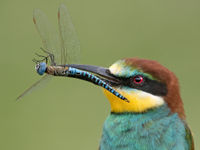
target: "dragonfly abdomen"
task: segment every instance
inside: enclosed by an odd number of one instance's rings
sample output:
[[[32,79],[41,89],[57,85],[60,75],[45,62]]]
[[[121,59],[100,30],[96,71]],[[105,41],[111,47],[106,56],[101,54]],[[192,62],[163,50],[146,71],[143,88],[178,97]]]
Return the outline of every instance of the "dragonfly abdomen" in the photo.
[[[86,71],[84,71],[74,68],[70,67],[66,67],[69,68],[65,71],[66,75],[66,76],[76,78],[82,79],[93,83],[96,85],[98,85],[104,88],[113,94],[121,99],[127,101],[128,103],[128,100],[123,96],[119,93],[107,83],[100,78]]]

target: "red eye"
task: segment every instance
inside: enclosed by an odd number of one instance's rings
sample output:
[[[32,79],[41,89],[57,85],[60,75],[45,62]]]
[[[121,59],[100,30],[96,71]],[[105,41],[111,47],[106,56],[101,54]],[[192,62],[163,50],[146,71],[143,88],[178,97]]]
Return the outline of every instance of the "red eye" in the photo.
[[[135,84],[139,84],[143,83],[143,77],[139,75],[137,77],[136,75],[133,79],[133,80]]]

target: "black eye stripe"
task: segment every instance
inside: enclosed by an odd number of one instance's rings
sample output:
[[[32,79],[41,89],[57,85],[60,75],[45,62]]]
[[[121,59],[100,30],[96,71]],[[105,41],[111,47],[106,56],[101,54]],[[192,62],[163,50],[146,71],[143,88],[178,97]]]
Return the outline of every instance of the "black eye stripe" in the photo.
[[[138,87],[134,87],[136,88],[144,91],[150,93],[154,95],[163,96],[165,96],[167,94],[167,90],[166,85],[162,83],[155,80],[152,80],[148,78],[146,78],[144,84],[140,87],[137,88]]]
[[[130,87],[137,89],[153,94],[153,95],[164,96],[167,94],[167,90],[166,85],[162,83],[155,80],[150,79],[146,77],[144,77],[144,81],[141,85],[137,85],[130,82],[128,83],[130,83],[129,86]]]
[[[167,89],[166,85],[158,81],[154,80],[151,79],[145,76],[140,75],[138,75],[143,77],[143,82],[139,84],[135,84],[133,81],[133,80],[135,76],[127,78],[122,78],[124,77],[117,78],[121,80],[121,84],[117,86],[125,86],[135,89],[141,90],[154,95],[161,96],[166,96],[167,94]],[[138,76],[137,74],[136,76]]]
[[[148,93],[159,96],[166,96],[167,94],[167,88],[165,84],[160,82],[156,80],[151,79],[147,76],[146,76],[142,74],[143,73],[139,74],[129,77],[122,77],[116,76],[110,73],[112,75],[120,81],[120,82],[116,84],[117,83],[111,83],[113,82],[109,83],[113,86],[114,86],[118,87],[117,86],[121,87],[125,86],[135,89],[141,90]],[[144,81],[139,84],[134,84],[133,79],[137,76],[142,76]]]

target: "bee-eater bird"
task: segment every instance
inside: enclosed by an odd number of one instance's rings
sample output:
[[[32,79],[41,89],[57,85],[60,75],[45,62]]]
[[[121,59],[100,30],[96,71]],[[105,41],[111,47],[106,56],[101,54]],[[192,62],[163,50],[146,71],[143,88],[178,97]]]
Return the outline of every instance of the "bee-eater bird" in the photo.
[[[104,89],[104,92],[110,103],[111,107],[111,112],[104,124],[102,136],[99,149],[102,150],[194,150],[193,138],[192,137],[191,132],[186,122],[183,105],[180,94],[178,80],[174,74],[166,68],[155,61],[136,58],[128,58],[120,60],[115,63],[108,68],[99,67],[90,65],[68,64],[73,57],[73,53],[78,52],[80,48],[78,39],[66,7],[62,4],[59,8],[58,17],[60,36],[60,38],[56,36],[55,32],[51,33],[51,29],[44,14],[38,10],[34,11],[34,15],[33,20],[37,30],[38,30],[42,39],[45,49],[41,50],[49,55],[47,57],[36,54],[38,56],[44,58],[41,60],[33,60],[36,64],[36,69],[38,74],[42,75],[45,73],[56,76],[63,76],[76,78],[88,81],[100,86]],[[17,98],[20,98],[38,84],[42,79],[33,85]],[[60,46],[56,43],[57,39],[61,39]],[[54,51],[57,47],[62,47],[59,51]],[[49,57],[51,66],[47,66]],[[61,65],[57,65],[59,58],[60,58]],[[49,76],[47,75],[42,78],[47,78]],[[46,59],[46,63],[42,62]]]
[[[118,61],[108,68],[99,67],[87,65],[82,65],[74,64],[54,66],[48,66],[44,63],[38,64],[36,68],[38,73],[41,75],[45,72],[52,75],[59,76],[65,76],[77,78],[89,81],[104,88],[104,92],[110,103],[111,107],[111,112],[104,124],[102,136],[99,149],[102,150],[194,150],[194,145],[192,135],[186,121],[183,105],[180,94],[178,80],[174,74],[174,73],[155,61],[136,58],[127,58]]]

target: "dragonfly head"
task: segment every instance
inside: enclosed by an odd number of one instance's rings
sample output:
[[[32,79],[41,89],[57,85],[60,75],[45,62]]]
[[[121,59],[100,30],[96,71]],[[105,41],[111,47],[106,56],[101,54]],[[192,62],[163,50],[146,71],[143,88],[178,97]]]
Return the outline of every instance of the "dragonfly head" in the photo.
[[[41,63],[36,64],[35,68],[37,72],[39,75],[43,75],[45,73],[47,66],[45,62],[41,62]]]

